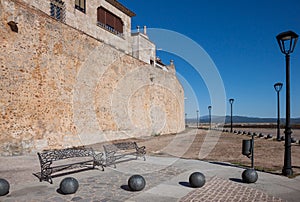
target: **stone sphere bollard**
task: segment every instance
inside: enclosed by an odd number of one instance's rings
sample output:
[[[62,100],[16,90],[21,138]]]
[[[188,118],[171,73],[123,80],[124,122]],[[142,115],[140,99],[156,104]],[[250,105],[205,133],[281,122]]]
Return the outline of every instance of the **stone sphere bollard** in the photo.
[[[0,178],[0,196],[3,196],[9,193],[10,185],[8,181],[4,179]]]
[[[267,137],[267,139],[270,139],[274,136],[272,134],[268,134]]]
[[[62,194],[73,194],[78,190],[79,184],[77,180],[75,178],[71,177],[67,177],[62,180],[60,184],[60,188],[59,188]]]
[[[128,180],[128,188],[129,186],[130,190],[135,191],[140,191],[145,188],[146,183],[145,179],[140,175],[132,175]]]
[[[191,174],[189,178],[189,182],[191,187],[198,188],[202,187],[205,183],[205,178],[204,174],[203,174],[199,172],[195,172]]]
[[[255,183],[257,181],[258,177],[258,175],[255,169],[251,168],[252,169],[247,169],[243,171],[242,176],[243,181],[247,183]]]

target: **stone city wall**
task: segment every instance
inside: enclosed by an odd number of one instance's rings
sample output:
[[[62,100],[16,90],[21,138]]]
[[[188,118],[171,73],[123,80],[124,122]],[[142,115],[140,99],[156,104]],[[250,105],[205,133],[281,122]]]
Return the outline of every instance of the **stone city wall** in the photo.
[[[176,133],[184,130],[184,93],[182,87],[174,74],[161,70],[134,58],[78,30],[59,22],[40,11],[14,0],[0,0],[0,68],[0,155],[19,155],[49,149],[83,145],[123,138],[144,136],[158,134]],[[13,32],[7,22],[17,18],[18,22],[18,32]]]
[[[123,51],[128,54],[132,51],[131,42],[131,17],[130,17],[106,1],[104,0],[90,0],[86,1],[86,9],[85,13],[75,9],[75,0],[63,0],[65,7],[65,23],[71,26],[88,34],[89,35],[115,47]],[[97,25],[97,8],[101,6],[105,8],[121,18],[124,24],[123,37],[112,34],[108,31],[102,28]],[[51,0],[19,0],[17,1],[25,2],[29,5],[40,10],[49,15],[50,15],[50,4]]]

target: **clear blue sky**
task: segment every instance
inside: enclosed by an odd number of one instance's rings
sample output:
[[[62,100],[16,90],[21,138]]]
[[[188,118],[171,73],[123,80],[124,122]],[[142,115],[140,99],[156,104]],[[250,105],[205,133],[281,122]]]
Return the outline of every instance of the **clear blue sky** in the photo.
[[[226,97],[226,114],[230,113],[228,98],[234,98],[234,115],[258,117],[277,117],[276,106],[276,93],[273,87],[274,83],[279,82],[284,83],[284,87],[280,93],[281,97],[281,117],[285,118],[285,57],[280,51],[275,36],[283,31],[292,30],[300,35],[300,0],[214,0],[210,1],[202,0],[118,0],[137,14],[132,20],[132,28],[135,29],[137,25],[170,30],[177,32],[193,40],[205,50],[214,63],[223,81]],[[179,57],[159,50],[157,54],[167,64],[171,58],[175,60],[176,69],[180,78],[184,78],[189,84],[196,95],[193,99],[192,90],[187,88],[186,84],[182,84],[186,90],[185,110],[189,118],[196,117],[196,110],[199,109],[201,116],[208,114],[208,105],[212,105],[212,115],[217,106],[213,106],[207,84],[202,78],[194,75],[191,65]],[[291,58],[291,111],[292,117],[300,117],[300,39]]]

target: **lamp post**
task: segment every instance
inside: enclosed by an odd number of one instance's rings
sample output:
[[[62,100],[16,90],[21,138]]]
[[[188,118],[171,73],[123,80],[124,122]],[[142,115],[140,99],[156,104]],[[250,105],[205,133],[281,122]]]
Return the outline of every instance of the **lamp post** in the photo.
[[[294,32],[292,31],[288,31],[278,34],[276,37],[278,43],[281,51],[285,55],[286,63],[286,119],[285,132],[284,130],[285,136],[285,145],[284,162],[284,166],[282,170],[282,174],[286,176],[290,176],[293,175],[292,165],[291,160],[291,135],[292,133],[290,123],[290,54],[293,52],[298,39],[298,35]]]
[[[280,98],[279,93],[282,88],[283,84],[281,83],[277,83],[275,84],[274,85],[275,90],[277,93],[277,141],[280,141]]]
[[[211,131],[211,112],[212,106],[208,106],[209,114],[209,128]]]
[[[232,99],[229,99],[229,103],[231,104],[231,127],[230,131],[232,134],[233,130],[233,105],[234,99],[230,98]]]
[[[199,126],[199,110],[196,110],[197,116],[197,130]]]
[[[187,127],[188,126],[187,121],[187,113],[185,113],[185,127]]]

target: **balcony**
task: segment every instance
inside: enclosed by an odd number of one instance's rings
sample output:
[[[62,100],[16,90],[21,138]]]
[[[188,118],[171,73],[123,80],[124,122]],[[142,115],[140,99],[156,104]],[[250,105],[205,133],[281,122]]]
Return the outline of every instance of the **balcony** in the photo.
[[[124,38],[124,34],[117,31],[112,27],[106,24],[102,23],[98,21],[97,24],[98,26],[116,35],[122,38]]]

